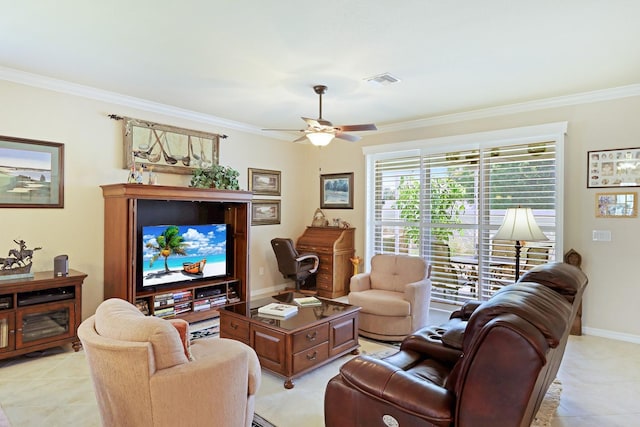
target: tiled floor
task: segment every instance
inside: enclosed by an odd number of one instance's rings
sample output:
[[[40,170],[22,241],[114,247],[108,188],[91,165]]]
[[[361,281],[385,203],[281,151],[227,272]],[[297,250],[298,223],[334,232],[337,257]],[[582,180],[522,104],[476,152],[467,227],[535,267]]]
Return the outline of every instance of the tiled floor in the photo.
[[[562,384],[561,402],[551,427],[616,427],[640,426],[640,411],[637,400],[640,395],[640,345],[590,336],[571,336],[559,374]],[[0,404],[14,427],[41,426],[99,426],[99,419],[87,365],[82,351],[75,353],[69,348],[47,350],[43,355],[0,361]],[[292,397],[280,387],[281,379],[272,379],[273,385],[265,382],[255,405],[259,413],[263,400],[265,408],[273,404],[274,394],[279,393],[287,398]],[[310,409],[306,406],[286,404],[275,422],[279,427],[300,426],[289,422],[296,419],[294,412]],[[303,376],[299,381],[300,392],[305,380]]]

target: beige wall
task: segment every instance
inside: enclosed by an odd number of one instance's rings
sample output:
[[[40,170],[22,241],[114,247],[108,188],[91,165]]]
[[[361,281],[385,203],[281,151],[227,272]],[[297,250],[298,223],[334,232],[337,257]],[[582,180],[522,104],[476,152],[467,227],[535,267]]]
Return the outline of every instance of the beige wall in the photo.
[[[627,301],[637,296],[638,281],[634,267],[638,253],[639,219],[596,219],[594,213],[594,196],[599,190],[586,188],[586,151],[639,146],[640,124],[636,114],[640,111],[640,97],[636,97],[536,111],[389,133],[370,133],[359,143],[337,141],[322,149],[224,128],[4,81],[0,81],[0,134],[65,143],[65,209],[0,209],[3,228],[0,250],[12,249],[13,239],[24,239],[30,247],[42,246],[35,260],[34,271],[51,270],[53,256],[63,253],[69,254],[71,268],[83,271],[89,275],[84,287],[83,318],[91,314],[102,299],[103,249],[103,206],[100,185],[125,181],[128,172],[121,167],[122,149],[121,123],[107,118],[112,113],[183,127],[227,134],[229,138],[221,142],[221,163],[239,169],[241,188],[247,189],[247,167],[282,170],[282,224],[251,227],[250,273],[252,293],[270,292],[285,282],[278,272],[269,242],[272,237],[298,237],[311,222],[314,210],[319,206],[319,174],[355,172],[354,210],[324,210],[328,218],[341,218],[356,227],[356,254],[362,256],[364,251],[364,213],[365,165],[361,146],[414,140],[562,121],[569,122],[565,150],[565,249],[573,248],[582,254],[584,269],[591,279],[585,298],[583,321],[585,332],[640,342],[640,325]],[[159,184],[188,185],[188,176],[160,174]],[[591,230],[611,230],[612,242],[592,242]]]
[[[7,251],[15,246],[12,239],[24,239],[31,248],[39,246],[44,248],[35,255],[33,271],[53,270],[53,257],[59,254],[69,254],[69,267],[89,274],[83,289],[83,318],[92,314],[103,298],[103,200],[100,185],[126,181],[128,173],[122,167],[122,123],[108,118],[110,113],[205,131],[225,133],[230,137],[221,142],[220,163],[236,168],[240,173],[240,187],[247,190],[247,168],[273,169],[282,171],[282,212],[280,225],[253,226],[251,230],[250,272],[252,293],[269,292],[286,282],[278,271],[270,243],[272,237],[297,237],[311,221],[317,202],[316,192],[309,192],[309,188],[315,188],[317,184],[306,163],[308,147],[237,131],[115,105],[51,91],[0,81],[0,135],[65,143],[65,201],[63,209],[0,209],[1,221],[3,225],[0,241],[0,251]],[[188,186],[190,176],[159,173],[159,184]]]

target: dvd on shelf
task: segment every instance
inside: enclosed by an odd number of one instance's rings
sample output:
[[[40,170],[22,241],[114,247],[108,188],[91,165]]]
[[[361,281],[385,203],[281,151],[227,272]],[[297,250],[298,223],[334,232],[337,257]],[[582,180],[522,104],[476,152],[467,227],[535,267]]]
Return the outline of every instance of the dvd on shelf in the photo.
[[[173,293],[170,293],[166,294],[156,295],[154,298],[154,308],[157,308],[166,306],[174,304],[174,298]]]
[[[173,306],[165,308],[163,308],[154,310],[154,316],[163,318],[168,317],[174,316],[175,315],[175,311]]]

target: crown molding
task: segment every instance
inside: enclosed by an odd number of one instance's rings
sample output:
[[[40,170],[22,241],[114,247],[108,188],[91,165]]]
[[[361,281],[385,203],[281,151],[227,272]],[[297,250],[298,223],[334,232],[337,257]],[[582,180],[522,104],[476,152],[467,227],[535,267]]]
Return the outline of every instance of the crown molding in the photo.
[[[598,102],[628,97],[640,96],[640,83],[630,85],[575,94],[548,98],[520,103],[444,115],[386,125],[378,126],[379,133],[393,132],[440,125],[486,118],[501,116],[518,113],[583,104]]]
[[[248,124],[225,119],[181,108],[95,88],[22,71],[4,67],[0,67],[0,79],[53,91],[72,95],[141,110],[189,120],[197,122],[255,134],[265,135],[260,128]]]
[[[264,132],[258,127],[245,123],[225,119],[173,106],[78,84],[35,74],[0,66],[0,79],[35,87],[142,110],[189,120],[197,122],[264,136]],[[624,86],[538,100],[444,115],[378,126],[378,133],[394,132],[459,122],[507,115],[512,114],[573,105],[591,103],[640,95],[640,84]],[[290,139],[290,135],[282,133],[273,133],[271,137],[277,139]]]

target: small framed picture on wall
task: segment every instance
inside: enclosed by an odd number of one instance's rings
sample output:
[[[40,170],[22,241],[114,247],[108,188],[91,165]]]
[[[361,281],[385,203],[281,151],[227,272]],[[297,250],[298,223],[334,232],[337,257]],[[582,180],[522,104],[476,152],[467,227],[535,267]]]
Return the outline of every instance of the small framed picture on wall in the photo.
[[[251,225],[261,225],[280,224],[281,220],[281,205],[280,200],[269,200],[266,199],[262,200],[253,200],[251,210]]]
[[[625,149],[618,149],[588,152],[588,167],[587,188],[634,187],[640,186],[640,148],[627,148]]]
[[[354,175],[352,171],[351,173],[341,173],[320,175],[320,191],[321,201],[320,205],[321,209],[353,209],[353,195]]]
[[[254,193],[254,195],[279,196],[281,195],[281,171],[250,168],[248,168],[248,189]]]
[[[596,193],[596,217],[601,218],[630,218],[637,217],[637,192],[612,192],[610,193]]]

